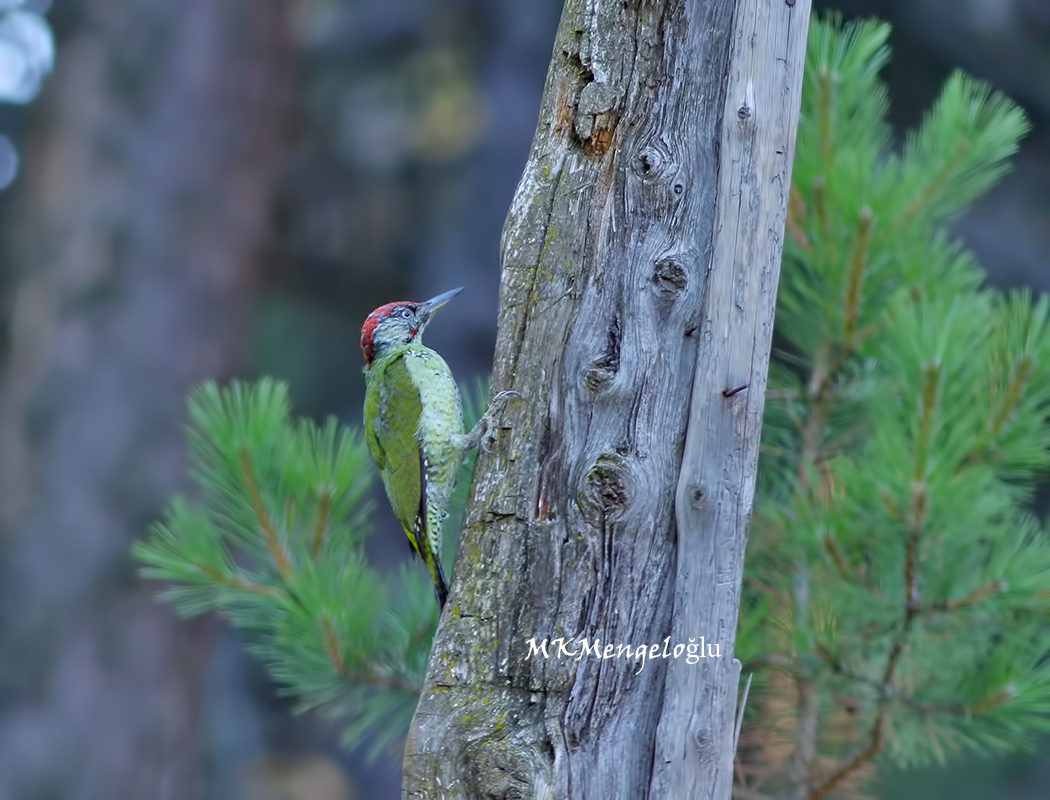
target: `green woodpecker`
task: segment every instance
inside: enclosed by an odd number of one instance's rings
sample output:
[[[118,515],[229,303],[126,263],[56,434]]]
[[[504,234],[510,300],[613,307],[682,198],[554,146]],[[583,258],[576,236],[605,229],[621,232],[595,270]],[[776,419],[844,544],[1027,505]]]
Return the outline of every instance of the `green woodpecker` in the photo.
[[[443,608],[449,591],[440,561],[442,541],[441,530],[464,452],[490,436],[491,412],[487,412],[469,434],[465,434],[459,390],[443,357],[422,343],[422,335],[434,313],[462,290],[456,289],[423,302],[393,302],[377,308],[365,319],[360,340],[365,362],[366,391],[364,407],[364,429],[367,446],[379,470],[389,501],[414,551],[423,559],[433,581],[438,605]],[[504,392],[495,399],[500,402],[516,393]]]

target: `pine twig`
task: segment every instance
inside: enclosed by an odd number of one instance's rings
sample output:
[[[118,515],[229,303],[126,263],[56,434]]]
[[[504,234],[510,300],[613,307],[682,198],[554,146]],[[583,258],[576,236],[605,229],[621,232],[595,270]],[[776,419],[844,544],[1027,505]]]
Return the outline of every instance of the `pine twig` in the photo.
[[[947,184],[950,176],[964,161],[970,150],[971,143],[968,137],[960,137],[945,166],[914,198],[907,208],[899,214],[894,221],[898,229],[905,228],[911,224],[924,210],[932,200]]]
[[[366,662],[363,670],[350,668],[346,663],[339,645],[335,630],[330,620],[326,618],[322,622],[322,638],[325,651],[334,672],[339,676],[351,682],[396,690],[410,694],[419,695],[422,691],[422,685],[393,674],[386,669],[371,662]]]
[[[423,687],[420,683],[408,680],[393,674],[383,668],[373,664],[368,664],[366,671],[347,670],[339,674],[345,679],[352,682],[400,691],[404,693],[418,696],[422,693]]]
[[[789,776],[793,785],[797,787],[797,800],[805,800],[810,771],[816,754],[818,704],[812,677],[800,671],[794,674],[798,692],[796,719],[795,746],[792,754]],[[832,396],[830,391],[833,371],[822,372],[820,368],[814,368],[811,390],[815,401],[802,433],[802,447],[796,474],[800,486],[804,489],[808,488],[806,465],[816,463],[819,454],[821,434],[830,412]],[[809,587],[804,565],[798,564],[794,590],[797,614],[809,614]],[[828,340],[826,339],[821,352],[827,352]]]
[[[316,559],[320,552],[327,526],[331,497],[329,491],[322,491],[317,499],[318,506],[313,538],[310,551],[313,558]]]
[[[785,227],[802,250],[807,253],[812,251],[812,246],[801,225],[799,219],[804,217],[806,212],[805,202],[796,186],[792,185],[790,192]]]
[[[986,454],[989,447],[1006,426],[1020,403],[1027,383],[1033,372],[1035,366],[1031,357],[1026,355],[1019,358],[1011,370],[1006,392],[997,407],[991,415],[985,432],[977,444],[973,446],[962,460],[962,466],[968,466],[979,462]]]
[[[921,714],[943,713],[957,715],[962,715],[975,710],[961,703],[927,703],[899,692],[895,684],[886,684],[874,678],[855,672],[844,665],[824,648],[818,646],[817,650],[818,654],[835,674],[841,675],[847,679],[874,689],[880,696],[880,702],[895,701]]]
[[[883,695],[879,702],[868,744],[855,755],[809,792],[807,800],[818,800],[838,786],[859,768],[873,759],[881,751],[883,743],[883,730],[887,714],[888,701],[898,666],[904,651],[909,633],[920,610],[918,595],[917,568],[918,544],[928,506],[925,500],[925,494],[917,487],[914,491],[905,553],[904,574],[904,615],[902,623],[890,651],[881,681]],[[923,412],[920,430],[920,446],[916,455],[915,474],[919,475],[924,458],[925,439],[928,432],[934,404],[934,367],[927,371],[927,380],[923,398]]]
[[[829,555],[840,577],[846,582],[850,582],[852,579],[844,556],[836,541],[829,536],[822,537],[822,544]]]
[[[1001,705],[1012,698],[1016,695],[1016,688],[1011,684],[998,691],[986,696],[969,707],[969,712],[978,713],[986,711]]]
[[[885,706],[881,706],[876,716],[868,744],[846,763],[836,770],[827,778],[808,792],[808,800],[821,800],[829,792],[835,789],[853,773],[862,766],[870,761],[881,751],[883,743],[883,729],[886,713]]]
[[[821,65],[818,75],[818,112],[819,150],[825,170],[832,168],[835,156],[835,152],[832,128],[832,110],[835,104],[834,94],[836,83],[833,76],[826,65]]]
[[[1000,579],[994,579],[984,583],[965,595],[955,598],[950,598],[934,602],[923,610],[931,612],[950,612],[973,605],[990,596],[1005,589],[1005,582]]]
[[[325,651],[330,663],[337,674],[344,674],[346,666],[334,627],[330,619],[326,618],[321,620],[322,636],[322,640]]]
[[[881,696],[867,745],[803,796],[810,800],[819,800],[838,786],[857,770],[876,757],[883,747],[883,730],[887,714],[888,698],[893,695],[894,678],[906,645],[908,636],[920,609],[918,597],[917,564],[919,539],[927,509],[924,492],[917,485],[913,493],[909,530],[905,548],[904,571],[904,615],[900,628],[891,648],[880,684]],[[925,456],[925,439],[928,434],[934,403],[934,374],[928,369],[926,377],[918,451],[916,455],[915,474],[918,479]],[[801,717],[802,700],[800,695],[800,713]],[[793,772],[793,779],[798,779]]]
[[[861,304],[861,291],[868,258],[868,252],[873,224],[872,210],[867,205],[861,209],[857,225],[856,239],[849,258],[843,329],[844,350],[852,350]]]
[[[291,574],[291,566],[287,555],[278,537],[271,518],[259,491],[247,452],[242,450],[240,454],[240,464],[242,472],[256,518],[262,531],[269,551],[280,574],[287,580]]]
[[[281,598],[282,594],[278,589],[224,573],[211,565],[198,565],[199,571],[211,580],[224,586],[248,593],[264,595]]]

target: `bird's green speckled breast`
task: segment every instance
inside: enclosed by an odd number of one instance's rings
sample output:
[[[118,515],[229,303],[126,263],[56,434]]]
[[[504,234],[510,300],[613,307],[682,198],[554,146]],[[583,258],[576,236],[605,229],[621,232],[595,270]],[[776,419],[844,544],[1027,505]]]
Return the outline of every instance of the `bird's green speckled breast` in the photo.
[[[458,388],[444,359],[436,352],[420,344],[411,344],[385,355],[368,370],[365,406],[365,430],[366,440],[379,469],[394,512],[405,527],[417,533],[420,492],[426,491],[426,537],[434,554],[441,551],[441,526],[456,480],[462,453],[451,441],[452,434],[463,434],[462,406]]]

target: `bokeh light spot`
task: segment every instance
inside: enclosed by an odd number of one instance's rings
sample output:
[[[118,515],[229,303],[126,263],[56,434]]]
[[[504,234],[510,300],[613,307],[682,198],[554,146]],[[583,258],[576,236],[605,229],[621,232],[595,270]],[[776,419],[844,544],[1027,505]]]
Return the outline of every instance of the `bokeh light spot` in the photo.
[[[0,18],[0,101],[15,103],[27,103],[35,97],[44,78],[53,67],[55,54],[53,37],[47,22],[37,13],[19,10],[5,13]]]

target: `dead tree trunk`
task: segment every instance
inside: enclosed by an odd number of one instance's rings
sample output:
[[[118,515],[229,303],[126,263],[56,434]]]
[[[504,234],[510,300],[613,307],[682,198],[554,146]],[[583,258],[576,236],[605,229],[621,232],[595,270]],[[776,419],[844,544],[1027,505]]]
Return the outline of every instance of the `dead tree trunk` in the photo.
[[[492,387],[517,389],[524,401],[504,413],[501,442],[478,462],[448,610],[437,636],[425,688],[406,747],[405,797],[729,797],[737,674],[732,658],[747,520],[750,510],[810,3],[779,0],[568,0],[557,36],[534,145],[504,231],[500,317]],[[673,658],[675,645],[701,644],[705,659]],[[620,645],[646,649],[644,662],[628,658]],[[536,650],[545,639],[549,658]]]

